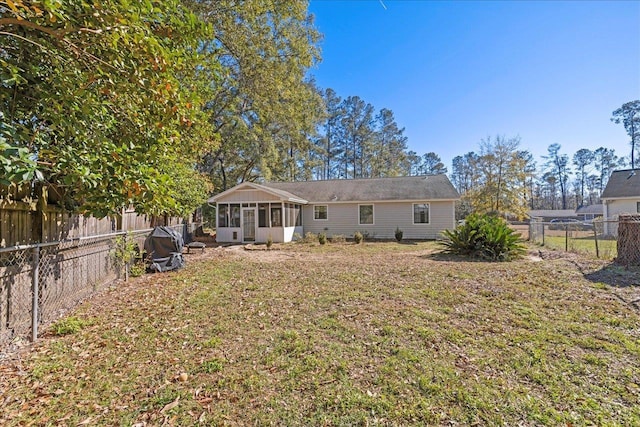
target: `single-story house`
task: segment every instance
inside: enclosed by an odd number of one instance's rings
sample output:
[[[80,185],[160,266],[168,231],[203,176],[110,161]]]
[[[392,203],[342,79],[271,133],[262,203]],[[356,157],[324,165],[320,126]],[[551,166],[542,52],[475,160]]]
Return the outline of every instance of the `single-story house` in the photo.
[[[572,209],[545,209],[543,210],[529,210],[528,214],[529,218],[541,218],[545,223],[554,219],[578,219],[576,212]]]
[[[620,214],[636,214],[640,213],[640,170],[619,170],[612,173],[604,190],[601,196],[604,208],[603,212],[605,220],[616,220]],[[605,234],[617,234],[617,229],[614,223],[605,221],[604,226],[604,230]]]
[[[296,234],[302,236],[307,232],[324,233],[329,237],[336,235],[351,237],[358,231],[371,238],[390,239],[394,237],[396,227],[403,231],[403,239],[436,239],[443,230],[455,228],[455,202],[460,196],[447,177],[443,175],[293,182],[272,182],[260,184],[252,182],[244,182],[209,199],[210,204],[215,203],[217,215],[216,237],[218,242],[265,242],[270,238],[275,242],[290,242]]]
[[[590,221],[603,216],[604,212],[603,204],[591,204],[593,205],[582,206],[578,208],[575,212],[579,220],[586,221]]]

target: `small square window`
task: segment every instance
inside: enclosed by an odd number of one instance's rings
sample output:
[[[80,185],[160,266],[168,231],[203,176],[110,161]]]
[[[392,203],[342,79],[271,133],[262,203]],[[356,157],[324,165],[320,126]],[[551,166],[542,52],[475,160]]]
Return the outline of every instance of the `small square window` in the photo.
[[[326,205],[317,205],[315,206],[314,207],[314,220],[327,220],[328,218],[328,206]]]

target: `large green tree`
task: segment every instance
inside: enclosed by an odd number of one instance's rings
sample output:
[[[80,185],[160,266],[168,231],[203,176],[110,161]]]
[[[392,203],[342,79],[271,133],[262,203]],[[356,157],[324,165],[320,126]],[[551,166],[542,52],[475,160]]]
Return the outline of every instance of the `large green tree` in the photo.
[[[637,146],[640,142],[640,100],[634,100],[636,101],[631,101],[624,104],[619,108],[613,111],[611,120],[615,123],[622,123],[630,138],[631,150],[631,168],[635,169],[635,156],[634,156]]]
[[[440,156],[433,152],[427,152],[422,157],[422,162],[420,168],[420,173],[425,175],[436,174],[446,174],[447,170],[446,166],[442,162]]]
[[[193,169],[197,153],[202,151],[203,136],[212,134],[202,118],[200,96],[206,93],[206,86],[198,84],[199,41],[210,37],[209,28],[178,0],[133,2],[113,0],[97,1],[29,1],[15,0],[0,3],[0,112],[3,164],[15,166],[5,169],[5,181],[29,181],[37,178],[51,185],[52,190],[61,192],[68,208],[101,216],[118,213],[123,206],[134,206],[138,211],[153,214],[187,212],[201,201],[203,194],[178,202],[180,189],[171,184],[177,169],[185,180],[193,179],[206,193],[206,184]],[[208,70],[216,73],[221,69],[210,61]],[[24,162],[11,162],[18,157]],[[173,168],[178,163],[185,167]],[[24,164],[22,170],[15,164]]]
[[[358,96],[349,96],[342,103],[344,113],[342,117],[339,138],[342,155],[340,161],[342,178],[359,178],[370,177],[369,168],[372,159],[375,136],[374,119],[374,107]]]
[[[369,172],[369,176],[373,177],[396,176],[401,175],[404,161],[406,156],[407,144],[407,138],[404,134],[404,128],[399,127],[391,110],[384,108],[379,111],[375,118],[374,131],[374,136],[371,141],[371,163]]]
[[[548,148],[548,155],[543,157],[546,161],[545,166],[549,172],[555,176],[555,182],[559,188],[561,197],[561,209],[567,209],[567,202],[568,184],[569,176],[571,172],[569,166],[569,159],[567,154],[560,154],[561,144],[553,143]]]
[[[597,172],[597,178],[599,185],[599,192],[602,193],[608,181],[609,177],[614,170],[618,168],[625,167],[626,164],[624,159],[617,156],[614,149],[604,147],[600,147],[593,151],[594,157],[594,165]]]
[[[526,162],[526,157],[522,151],[518,151],[520,137],[507,138],[499,135],[494,138],[488,138],[481,141],[481,152],[476,161],[477,172],[479,176],[476,185],[469,189],[464,196],[470,203],[475,212],[493,212],[501,214],[509,214],[523,217],[527,211],[526,188],[525,184],[526,178],[524,173]]]
[[[220,145],[213,145],[203,158],[201,166],[212,178],[218,190],[223,190],[240,182],[261,179],[287,180],[309,175],[308,171],[300,170],[312,149],[310,140],[322,115],[322,99],[314,85],[305,80],[307,70],[319,60],[318,40],[320,36],[314,27],[312,17],[308,15],[307,1],[291,0],[216,0],[206,1],[194,0],[187,3],[194,7],[203,20],[214,27],[213,37],[202,42],[202,53],[214,63],[219,61],[223,66],[222,73],[212,85],[212,92],[206,104],[205,112],[219,139]]]
[[[576,168],[578,181],[577,183],[578,197],[577,205],[580,206],[584,204],[584,192],[587,179],[589,172],[589,166],[594,162],[594,153],[588,149],[580,149],[573,155],[573,163]]]
[[[316,176],[320,179],[331,179],[336,175],[337,159],[340,154],[340,149],[337,141],[340,124],[343,115],[342,100],[333,89],[329,88],[322,92],[324,105],[324,115],[321,127],[322,132],[316,143],[316,152],[321,162],[321,166]]]

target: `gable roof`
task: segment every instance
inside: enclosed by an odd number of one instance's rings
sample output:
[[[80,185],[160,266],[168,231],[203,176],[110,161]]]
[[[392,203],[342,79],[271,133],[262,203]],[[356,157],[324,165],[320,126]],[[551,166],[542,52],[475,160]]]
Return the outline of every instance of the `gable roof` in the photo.
[[[604,212],[602,204],[593,204],[591,205],[583,206],[577,209],[576,210],[576,214],[598,214],[603,215]]]
[[[601,199],[632,198],[640,198],[640,170],[619,170],[612,173],[604,190],[601,196]]]
[[[286,191],[252,182],[244,182],[212,197],[208,199],[208,203],[214,203],[218,200],[233,192],[244,189],[253,189],[260,190],[273,195],[280,199],[282,201],[286,201],[305,204],[309,202],[297,196]]]
[[[296,195],[314,203],[323,202],[348,202],[371,201],[416,200],[457,200],[460,196],[445,174],[437,175],[356,179],[292,182],[272,182],[263,184],[267,187],[288,192]]]
[[[572,209],[547,209],[545,210],[529,210],[528,215],[532,218],[536,218],[540,217],[545,218],[559,218],[576,217],[576,212]]]

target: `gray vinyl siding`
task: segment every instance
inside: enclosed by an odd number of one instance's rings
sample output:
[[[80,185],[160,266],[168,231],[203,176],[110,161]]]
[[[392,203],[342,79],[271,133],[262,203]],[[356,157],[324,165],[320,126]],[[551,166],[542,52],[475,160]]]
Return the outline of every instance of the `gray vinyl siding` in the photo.
[[[303,223],[305,232],[319,233],[324,232],[329,238],[333,235],[343,235],[351,238],[356,231],[366,234],[371,238],[388,239],[393,239],[397,227],[403,230],[403,239],[435,239],[440,237],[441,230],[454,228],[454,201],[416,201],[414,202],[369,202],[347,203],[317,203],[328,205],[328,220],[314,220],[313,208],[314,204],[303,206]],[[413,203],[429,203],[429,224],[413,224]],[[359,225],[359,205],[374,204],[374,224]]]
[[[616,221],[621,214],[637,214],[637,203],[640,202],[640,198],[625,198],[623,199],[614,199],[604,200],[605,211],[604,212],[605,219]],[[612,222],[604,221],[604,235],[617,236],[617,222]]]
[[[610,200],[607,205],[608,209],[607,213],[609,218],[622,214],[637,214],[637,202],[640,202],[640,198],[634,198],[614,200]]]

